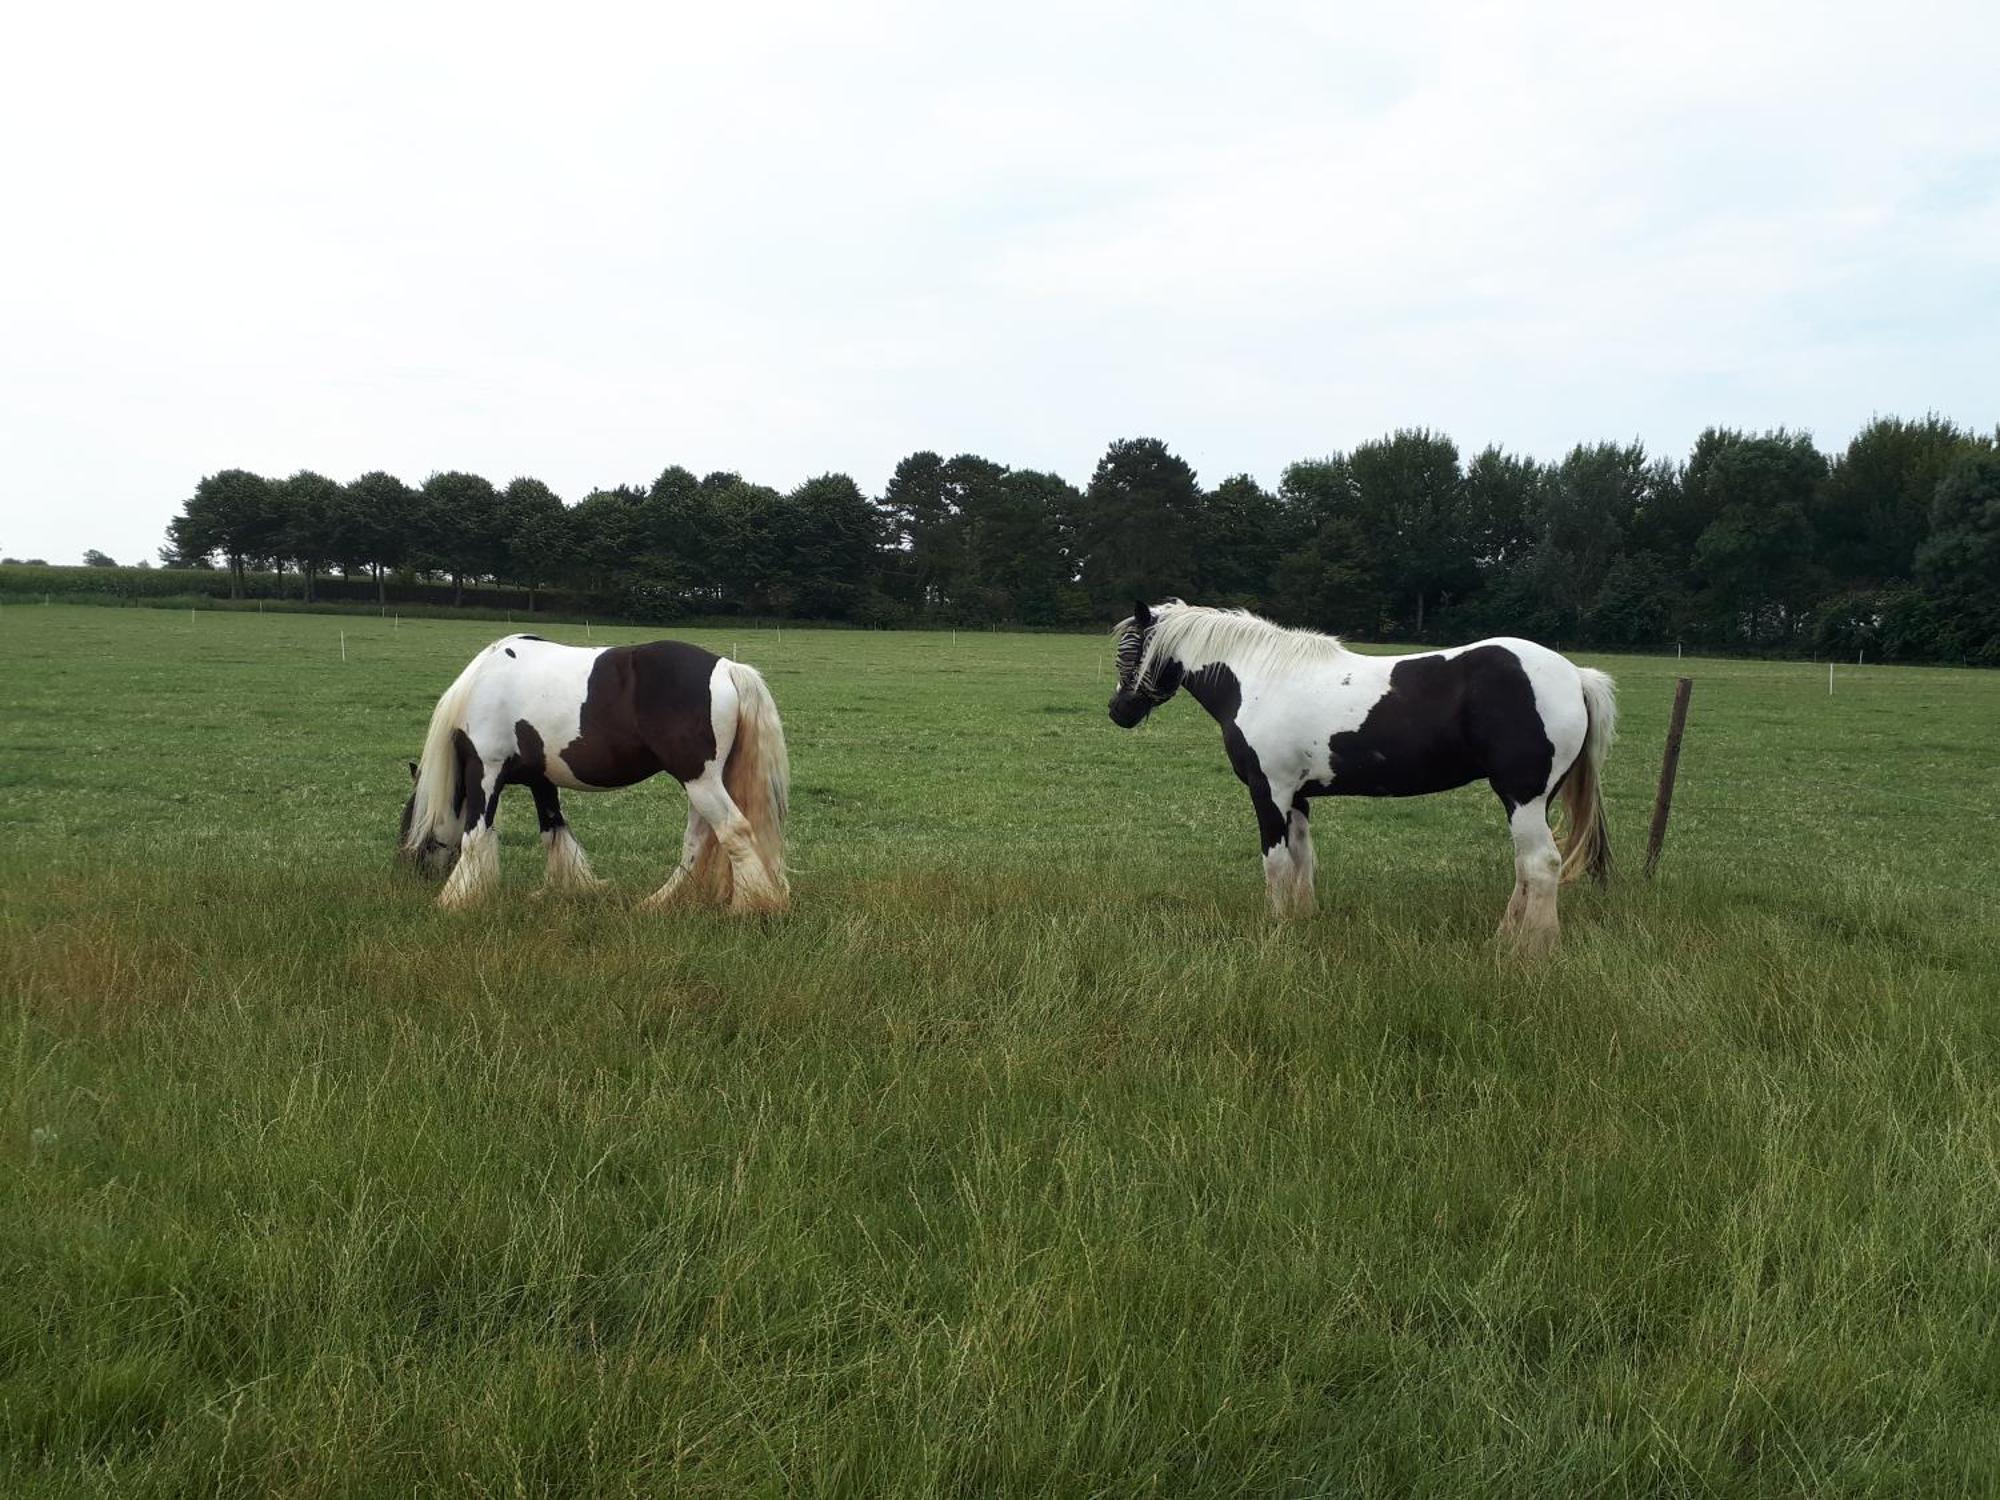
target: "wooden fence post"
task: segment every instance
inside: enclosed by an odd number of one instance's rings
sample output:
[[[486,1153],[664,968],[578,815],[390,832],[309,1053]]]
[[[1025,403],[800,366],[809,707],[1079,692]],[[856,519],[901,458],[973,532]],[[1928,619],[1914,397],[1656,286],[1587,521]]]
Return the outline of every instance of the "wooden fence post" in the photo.
[[[1688,706],[1693,683],[1691,678],[1681,676],[1677,683],[1644,864],[1644,876],[1649,879],[1653,876],[1660,856],[1671,806]]]

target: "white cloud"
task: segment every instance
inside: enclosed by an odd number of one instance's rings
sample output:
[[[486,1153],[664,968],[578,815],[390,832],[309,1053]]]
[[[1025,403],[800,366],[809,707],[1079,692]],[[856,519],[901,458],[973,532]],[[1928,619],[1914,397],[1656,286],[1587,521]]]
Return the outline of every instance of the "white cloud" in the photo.
[[[1821,5],[1244,7],[1034,4],[967,13],[923,5],[514,8],[44,8],[20,21],[0,74],[7,223],[0,245],[0,545],[15,555],[142,554],[200,473],[226,467],[535,472],[573,498],[593,484],[646,479],[666,463],[735,468],[777,484],[843,468],[872,488],[910,448],[966,449],[1083,478],[1109,438],[1159,434],[1211,476],[1280,466],[1412,422],[1548,453],[1584,438],[1637,436],[1675,452],[1706,422],[1805,425],[1835,443],[1873,412],[1933,409],[1991,424],[2000,218],[2000,19],[1969,2],[1879,10]]]

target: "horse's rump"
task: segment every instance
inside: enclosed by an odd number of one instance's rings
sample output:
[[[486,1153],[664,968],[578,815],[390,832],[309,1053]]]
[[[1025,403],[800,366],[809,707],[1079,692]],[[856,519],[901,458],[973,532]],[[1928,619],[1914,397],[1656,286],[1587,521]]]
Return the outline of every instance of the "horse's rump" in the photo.
[[[749,823],[752,845],[773,887],[783,897],[789,889],[784,857],[784,829],[789,793],[788,752],[776,706],[759,672],[740,662],[724,661],[737,702],[735,732],[722,771],[724,790]],[[704,840],[691,876],[699,886],[710,886],[727,897],[733,884],[733,875],[714,838]]]
[[[1590,668],[1576,668],[1585,708],[1587,726],[1585,743],[1561,786],[1564,826],[1562,880],[1567,883],[1586,875],[1601,884],[1609,880],[1612,870],[1612,851],[1602,800],[1601,768],[1615,738],[1617,713],[1614,681],[1606,674]]]

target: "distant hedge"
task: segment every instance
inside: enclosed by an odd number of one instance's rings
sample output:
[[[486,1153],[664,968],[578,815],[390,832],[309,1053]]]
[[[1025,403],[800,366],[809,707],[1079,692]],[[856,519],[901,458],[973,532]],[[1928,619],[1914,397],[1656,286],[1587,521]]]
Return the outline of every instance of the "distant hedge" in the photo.
[[[194,603],[231,606],[231,579],[227,570],[0,564],[0,603],[33,603],[48,598],[87,603]],[[399,577],[386,584],[386,608],[437,609],[454,616],[560,614],[578,618],[669,619],[680,615],[669,601],[649,601],[646,609],[621,608],[602,599],[561,590],[537,590],[530,611],[528,590],[487,584],[467,584],[464,606],[454,607],[452,585]],[[256,608],[259,600],[304,610],[369,611],[379,608],[375,580],[321,576],[314,581],[314,603],[305,604],[303,582],[297,574],[247,570],[243,577],[243,598],[233,603]]]

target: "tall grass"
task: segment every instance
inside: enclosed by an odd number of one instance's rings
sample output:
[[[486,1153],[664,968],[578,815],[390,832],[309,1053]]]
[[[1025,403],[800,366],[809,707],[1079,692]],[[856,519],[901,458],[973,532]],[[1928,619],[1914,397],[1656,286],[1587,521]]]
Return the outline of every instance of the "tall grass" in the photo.
[[[569,802],[614,900],[533,900],[533,824],[513,809],[505,899],[451,919],[387,864],[407,753],[433,696],[485,631],[440,623],[350,633],[343,667],[328,619],[207,617],[166,629],[127,613],[54,608],[9,616],[0,969],[9,999],[0,1080],[0,1494],[1184,1495],[1990,1494],[2000,1473],[2000,1098],[1993,848],[2000,680],[1873,668],[1826,689],[1809,667],[1703,663],[1663,879],[1565,894],[1565,950],[1540,966],[1500,960],[1488,942],[1508,887],[1504,825],[1484,795],[1319,808],[1322,914],[1281,928],[1263,914],[1249,811],[1199,710],[1178,702],[1133,736],[1106,724],[1103,643],[1055,638],[709,634],[765,670],[784,710],[796,769],[796,912],[781,921],[634,913],[678,847],[679,795],[666,787]],[[1609,775],[1614,830],[1631,848],[1646,807],[1673,663],[1618,659],[1628,734]]]

